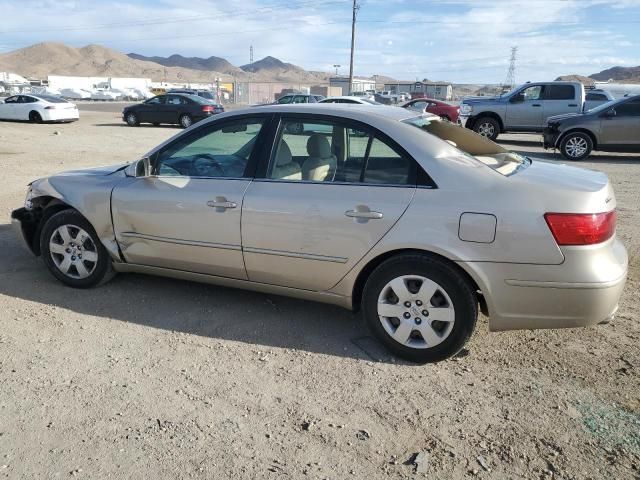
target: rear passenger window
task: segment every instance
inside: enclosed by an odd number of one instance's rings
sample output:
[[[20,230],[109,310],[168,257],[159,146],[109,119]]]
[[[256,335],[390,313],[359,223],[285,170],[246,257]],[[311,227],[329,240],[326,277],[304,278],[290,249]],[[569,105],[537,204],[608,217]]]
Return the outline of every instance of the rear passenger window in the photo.
[[[383,139],[362,128],[349,126],[346,122],[319,121],[311,123],[292,120],[284,120],[281,125],[275,153],[268,170],[267,177],[276,180],[344,183],[386,185],[415,185],[416,172],[417,166],[414,160],[407,156]]]
[[[606,96],[602,94],[592,93],[590,93],[586,95],[586,100],[589,101],[604,101],[608,100]]]
[[[545,100],[573,100],[575,97],[575,87],[571,85],[548,85],[545,90]]]

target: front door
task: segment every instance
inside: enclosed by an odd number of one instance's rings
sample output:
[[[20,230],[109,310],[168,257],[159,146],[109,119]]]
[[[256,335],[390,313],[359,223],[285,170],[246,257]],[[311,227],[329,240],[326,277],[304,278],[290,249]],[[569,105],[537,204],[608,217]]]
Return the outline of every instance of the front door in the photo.
[[[116,187],[111,198],[115,235],[125,259],[131,263],[241,279],[246,279],[241,246],[240,224],[243,196],[252,179],[254,167],[259,151],[260,133],[266,117],[256,116],[205,125],[186,135],[181,136],[161,149],[152,159],[152,176],[129,179]]]
[[[1,106],[1,113],[0,117],[3,119],[7,119],[11,120],[13,119],[17,119],[16,109],[17,103],[18,105],[19,96],[13,96],[7,98]]]
[[[136,112],[140,122],[157,123],[163,123],[163,110],[165,106],[166,96],[164,95],[160,95],[145,101],[139,106]]]
[[[612,116],[605,115],[601,117],[601,129],[600,144],[611,147],[636,151],[640,150],[640,97],[618,104],[611,108],[616,114]]]
[[[535,130],[542,128],[543,118],[543,105],[542,100],[544,87],[540,85],[534,85],[525,88],[511,98],[506,107],[506,129],[528,129]]]
[[[330,290],[387,233],[408,207],[416,188],[416,162],[394,143],[363,126],[344,120],[319,120],[326,117],[290,118],[282,117],[272,159],[262,179],[256,179],[247,190],[243,207],[242,226],[244,257],[249,279],[258,282],[317,291]]]

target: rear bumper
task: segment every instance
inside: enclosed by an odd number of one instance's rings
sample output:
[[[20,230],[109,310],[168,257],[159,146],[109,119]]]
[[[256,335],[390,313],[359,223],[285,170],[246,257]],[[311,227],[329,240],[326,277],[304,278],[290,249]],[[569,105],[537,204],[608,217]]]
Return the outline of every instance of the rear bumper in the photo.
[[[627,275],[628,259],[624,246],[615,239],[601,246],[564,249],[565,261],[559,265],[540,265],[481,263],[468,263],[461,266],[473,269],[473,274],[481,287],[489,309],[489,328],[493,331],[526,329],[568,328],[589,326],[611,320],[618,307],[618,302],[623,291]]]
[[[43,121],[50,122],[77,121],[79,118],[79,113],[77,109],[52,109],[50,110],[45,110],[42,116]]]

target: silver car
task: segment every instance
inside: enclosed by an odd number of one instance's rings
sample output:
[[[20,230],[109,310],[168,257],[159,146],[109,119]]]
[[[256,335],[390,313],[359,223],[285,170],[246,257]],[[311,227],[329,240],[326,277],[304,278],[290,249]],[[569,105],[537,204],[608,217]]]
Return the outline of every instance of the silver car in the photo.
[[[12,213],[13,222],[33,253],[42,257],[50,272],[64,284],[81,289],[98,285],[117,272],[149,273],[325,302],[362,312],[373,333],[396,355],[418,362],[439,361],[457,353],[473,333],[479,309],[489,317],[490,330],[578,327],[605,322],[614,316],[627,273],[627,253],[615,236],[616,202],[611,185],[604,174],[563,165],[534,161],[508,151],[485,138],[436,117],[391,107],[316,105],[276,105],[225,113],[190,127],[131,164],[62,173],[31,183],[24,206]]]

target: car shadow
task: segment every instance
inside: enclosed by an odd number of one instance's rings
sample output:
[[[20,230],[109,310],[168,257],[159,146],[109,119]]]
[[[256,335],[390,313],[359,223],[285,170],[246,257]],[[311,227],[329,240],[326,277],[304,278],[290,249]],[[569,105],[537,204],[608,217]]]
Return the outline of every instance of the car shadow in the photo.
[[[180,332],[206,337],[257,345],[263,350],[273,347],[291,349],[368,361],[413,365],[393,357],[370,333],[362,317],[339,307],[290,298],[179,280],[136,274],[121,274],[99,288],[79,290],[64,286],[50,275],[40,258],[36,258],[22,248],[10,225],[0,225],[0,294],[46,305],[55,305],[81,314],[102,317],[105,322],[130,322],[153,328]]]
[[[564,158],[558,151],[550,150],[543,151],[539,150],[540,146],[540,142],[519,140],[503,140],[498,143],[510,150],[525,156],[550,161],[555,161],[579,165],[590,162],[612,164],[637,164],[640,160],[640,155],[621,155],[611,154],[604,152],[593,152],[590,156],[583,160],[569,160]]]

